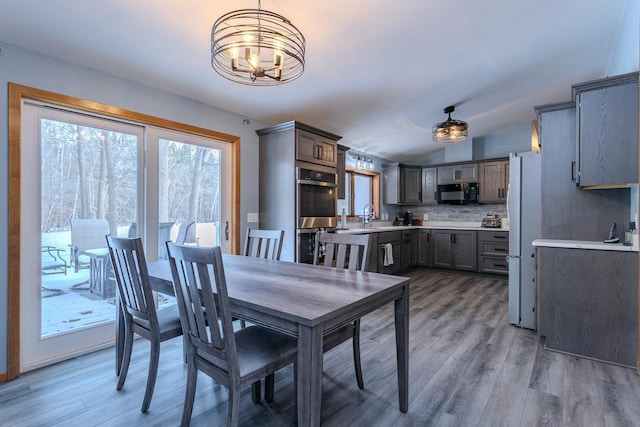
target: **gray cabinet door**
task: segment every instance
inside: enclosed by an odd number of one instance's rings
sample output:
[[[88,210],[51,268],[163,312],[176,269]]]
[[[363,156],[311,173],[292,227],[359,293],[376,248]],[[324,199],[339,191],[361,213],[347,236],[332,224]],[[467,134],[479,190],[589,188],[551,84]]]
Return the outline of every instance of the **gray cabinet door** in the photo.
[[[422,168],[422,204],[437,204],[437,196],[436,173],[436,168]]]
[[[478,178],[478,167],[477,163],[470,163],[466,164],[458,164],[447,166],[437,167],[437,184],[450,184],[468,182],[476,182]]]
[[[453,253],[452,232],[449,230],[431,230],[431,236],[433,243],[432,250],[433,248],[433,267],[446,268],[453,268]]]
[[[495,161],[493,162],[483,162],[478,165],[479,199],[479,203],[505,203],[507,190],[509,165],[508,161]]]
[[[413,229],[415,230],[411,230],[411,266],[413,267],[417,265],[418,261],[418,230]]]
[[[326,166],[335,167],[337,158],[337,145],[335,141],[331,141],[321,136],[301,129],[296,129],[296,146],[297,152],[296,156],[297,160],[324,165]]]
[[[400,202],[406,204],[421,204],[422,184],[422,168],[418,166],[403,166],[400,170],[401,174],[400,189],[401,195]]]
[[[537,278],[538,282],[538,333],[546,338],[546,347],[554,349],[636,368],[638,337],[638,254],[634,252],[607,251],[555,248],[538,248]]]
[[[378,272],[386,274],[393,274],[400,273],[402,268],[402,246],[401,241],[395,241],[391,242],[392,246],[392,251],[394,263],[385,267],[384,262],[385,244],[378,244]]]
[[[345,199],[345,183],[346,161],[346,151],[339,146],[338,145],[337,156],[337,163],[336,167],[337,181],[337,199]]]
[[[476,271],[477,263],[477,250],[476,231],[466,231],[456,230],[453,234],[453,268],[459,270]]]
[[[636,75],[635,82],[606,87],[601,89],[578,92],[578,109],[579,131],[578,139],[579,149],[579,186],[623,185],[638,182],[638,84]]]
[[[432,255],[431,230],[425,230],[423,229],[418,231],[418,266],[431,267],[433,266]]]

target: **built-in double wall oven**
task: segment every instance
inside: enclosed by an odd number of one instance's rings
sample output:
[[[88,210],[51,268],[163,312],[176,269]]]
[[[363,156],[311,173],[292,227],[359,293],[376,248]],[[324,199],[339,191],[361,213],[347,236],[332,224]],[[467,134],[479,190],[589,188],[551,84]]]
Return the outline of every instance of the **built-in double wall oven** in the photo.
[[[313,257],[316,233],[321,230],[332,231],[337,225],[336,209],[337,197],[336,173],[335,169],[312,164],[299,164],[296,169],[297,179],[297,207],[297,261],[304,263],[313,263]]]

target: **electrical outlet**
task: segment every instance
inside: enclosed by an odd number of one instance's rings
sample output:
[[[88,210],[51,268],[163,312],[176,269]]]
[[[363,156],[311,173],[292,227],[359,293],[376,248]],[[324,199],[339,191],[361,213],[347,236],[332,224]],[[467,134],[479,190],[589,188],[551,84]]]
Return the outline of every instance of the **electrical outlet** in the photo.
[[[259,214],[257,213],[248,213],[247,216],[247,222],[250,223],[258,223],[259,221]]]
[[[429,214],[425,213],[423,215],[423,219],[424,221],[428,221],[429,219]]]

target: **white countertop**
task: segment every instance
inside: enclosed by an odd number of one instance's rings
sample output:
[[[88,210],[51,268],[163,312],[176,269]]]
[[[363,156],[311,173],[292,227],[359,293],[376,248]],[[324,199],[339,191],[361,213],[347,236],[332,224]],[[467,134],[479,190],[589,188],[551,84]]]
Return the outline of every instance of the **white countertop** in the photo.
[[[359,227],[343,229],[337,229],[336,233],[348,233],[357,234],[372,233],[390,231],[413,229],[444,229],[467,230],[490,231],[503,231],[508,232],[509,228],[485,228],[480,226],[480,223],[476,222],[446,221],[423,221],[422,226],[394,226],[389,223],[380,222],[378,226],[377,222],[365,228]]]
[[[541,247],[549,247],[562,248],[577,249],[600,250],[634,252],[638,252],[638,247],[626,246],[621,243],[606,243],[598,241],[559,240],[551,239],[537,239],[532,242],[532,246]]]

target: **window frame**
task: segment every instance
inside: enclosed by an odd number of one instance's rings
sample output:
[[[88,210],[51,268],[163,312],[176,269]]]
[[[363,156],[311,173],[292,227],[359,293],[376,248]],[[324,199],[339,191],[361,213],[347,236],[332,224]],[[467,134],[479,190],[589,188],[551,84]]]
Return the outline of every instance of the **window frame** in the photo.
[[[372,203],[375,209],[376,219],[380,218],[380,172],[356,168],[348,165],[345,169],[345,186],[349,186],[349,194],[350,196],[348,202],[351,214],[346,218],[353,220],[361,218],[354,206],[355,192],[354,193],[355,179],[355,175],[371,177],[371,185]],[[349,180],[347,174],[351,174]]]

